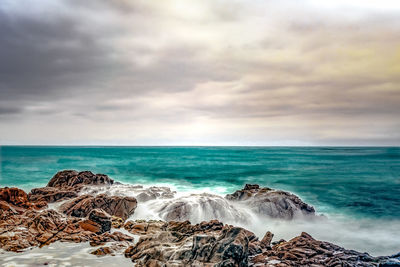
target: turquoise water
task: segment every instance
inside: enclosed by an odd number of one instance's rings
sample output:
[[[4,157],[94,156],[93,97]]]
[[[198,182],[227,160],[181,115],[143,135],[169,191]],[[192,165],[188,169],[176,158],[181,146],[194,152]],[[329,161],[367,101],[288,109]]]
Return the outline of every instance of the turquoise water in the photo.
[[[257,183],[261,185],[290,191],[299,195],[307,202],[313,205],[321,213],[350,215],[355,218],[375,218],[388,220],[400,218],[400,148],[390,147],[185,147],[42,147],[2,146],[0,150],[0,186],[15,186],[28,190],[34,187],[45,186],[50,178],[58,171],[65,169],[88,170],[98,173],[104,173],[121,182],[147,184],[169,184],[180,190],[205,189],[221,193],[230,193],[248,183]]]

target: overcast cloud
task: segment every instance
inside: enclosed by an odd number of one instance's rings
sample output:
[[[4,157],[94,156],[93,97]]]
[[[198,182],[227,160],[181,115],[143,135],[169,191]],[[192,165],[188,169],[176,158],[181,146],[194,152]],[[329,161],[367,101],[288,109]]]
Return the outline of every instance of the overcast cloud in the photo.
[[[0,4],[0,144],[90,144],[131,145],[400,145],[400,5],[395,1],[325,1],[260,1],[230,0],[182,1],[76,0],[2,0]]]

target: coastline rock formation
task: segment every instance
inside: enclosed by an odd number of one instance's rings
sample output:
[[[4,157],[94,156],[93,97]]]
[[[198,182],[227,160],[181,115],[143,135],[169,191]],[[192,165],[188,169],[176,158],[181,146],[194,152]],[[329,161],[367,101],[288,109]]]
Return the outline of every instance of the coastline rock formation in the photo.
[[[114,180],[110,179],[107,175],[101,174],[94,174],[89,171],[78,172],[73,170],[65,170],[57,173],[49,182],[46,187],[32,189],[28,196],[30,201],[45,201],[49,203],[52,203],[57,201],[69,199],[77,197],[79,192],[86,186],[105,185],[110,185],[114,184]]]
[[[375,267],[400,266],[400,254],[389,257],[373,257],[368,254],[345,249],[330,243],[316,240],[306,233],[287,241],[272,242],[273,234],[268,231],[260,241],[255,234],[243,228],[229,225],[217,220],[210,220],[195,224],[183,219],[181,215],[195,211],[200,206],[192,205],[190,210],[179,202],[179,198],[173,198],[173,193],[167,190],[152,189],[152,195],[142,188],[140,194],[146,192],[138,203],[135,197],[108,195],[101,191],[97,194],[88,194],[87,187],[91,187],[94,193],[100,186],[113,187],[114,181],[106,176],[89,172],[64,171],[56,174],[50,181],[46,187],[35,189],[28,195],[22,190],[15,188],[0,188],[0,248],[4,250],[18,252],[31,247],[41,247],[57,241],[68,242],[89,242],[94,248],[90,253],[98,256],[122,254],[131,259],[135,266],[217,266],[221,267],[268,266],[286,267],[291,266],[358,266]],[[225,197],[215,198],[217,204],[211,204],[207,202],[212,196],[204,194],[204,205],[215,205],[238,202],[265,215],[291,220],[297,216],[313,216],[315,212],[313,208],[292,194],[267,188],[261,188],[257,185],[246,185],[245,188]],[[179,215],[179,221],[143,220],[128,220],[140,203],[160,198],[168,204],[174,214]],[[59,202],[63,200],[57,210],[48,208],[47,203]],[[173,200],[178,200],[175,206]]]
[[[104,194],[101,194],[96,196],[87,195],[83,195],[67,201],[67,202],[61,205],[60,210],[63,213],[70,216],[79,217],[84,217],[88,216],[91,211],[95,209],[100,209],[112,216],[120,217],[125,221],[129,216],[133,214],[137,206],[137,202],[135,198],[131,197],[120,197],[114,196],[110,197]]]
[[[304,202],[296,195],[283,191],[271,189],[266,187],[261,189],[259,185],[246,184],[244,188],[233,193],[226,195],[226,199],[233,201],[239,201],[247,206],[256,213],[265,215],[272,218],[291,219],[303,216],[315,216],[315,209],[311,206]]]
[[[28,196],[23,190],[16,188],[10,188],[6,187],[4,188],[0,188],[0,210],[7,211],[12,214],[23,213],[27,209],[39,209],[47,206],[47,203],[43,201],[33,203],[28,200]]]

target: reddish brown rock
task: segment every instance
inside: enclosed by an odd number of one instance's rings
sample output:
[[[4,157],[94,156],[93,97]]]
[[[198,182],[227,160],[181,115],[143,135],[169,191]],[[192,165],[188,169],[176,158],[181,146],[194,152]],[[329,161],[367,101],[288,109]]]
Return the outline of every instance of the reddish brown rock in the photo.
[[[105,246],[106,247],[101,247],[91,252],[90,253],[97,256],[102,256],[112,254],[114,253],[113,249],[109,247]]]
[[[124,223],[124,220],[121,218],[116,216],[112,216],[111,219],[111,223],[113,228],[117,228],[118,229],[122,227],[123,227]]]
[[[95,233],[101,233],[101,225],[91,220],[84,220],[79,223],[80,227],[86,231],[89,231]]]
[[[6,187],[4,188],[0,188],[0,209],[6,211],[13,213],[23,213],[27,209],[39,209],[47,206],[46,202],[40,201],[36,202],[32,202],[28,200],[28,196],[23,190],[16,188],[10,188]]]
[[[89,220],[90,220],[100,225],[100,232],[102,233],[110,231],[111,227],[111,216],[102,210],[98,209],[93,209],[89,214],[88,216]]]
[[[45,201],[50,203],[56,201],[69,199],[77,197],[82,188],[86,186],[107,185],[111,185],[115,182],[106,175],[102,174],[94,174],[89,171],[78,172],[73,170],[65,170],[57,173],[49,182],[46,187],[40,188],[32,189],[28,196],[31,201]]]
[[[44,201],[50,203],[51,203],[62,200],[70,199],[78,196],[78,193],[74,191],[76,190],[74,188],[70,188],[64,189],[49,187],[44,187],[42,188],[38,188],[32,189],[28,196],[29,200],[32,201]]]
[[[71,216],[80,217],[84,217],[88,216],[90,212],[94,209],[100,209],[106,212],[110,215],[116,216],[126,220],[129,216],[133,214],[135,209],[136,209],[137,203],[136,199],[131,197],[125,197],[109,196],[102,194],[97,196],[85,195],[81,196],[73,199],[63,204],[60,209],[63,213]]]
[[[264,247],[262,248],[267,248],[271,246],[271,242],[273,238],[274,234],[269,231],[267,231],[263,238],[260,242],[260,244]]]
[[[109,178],[107,175],[101,174],[94,174],[89,171],[78,172],[73,170],[64,170],[66,171],[61,171],[56,174],[49,182],[47,186],[48,187],[64,188],[67,187],[78,187],[84,185],[112,185],[114,182],[114,180]]]

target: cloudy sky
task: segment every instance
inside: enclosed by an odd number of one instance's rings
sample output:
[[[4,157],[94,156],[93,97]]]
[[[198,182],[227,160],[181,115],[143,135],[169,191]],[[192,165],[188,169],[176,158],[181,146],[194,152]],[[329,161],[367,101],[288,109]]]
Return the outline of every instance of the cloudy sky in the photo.
[[[172,145],[400,145],[400,1],[342,0],[323,1],[317,0],[290,1],[252,0],[167,0],[163,1],[139,0],[0,0],[0,144]]]

